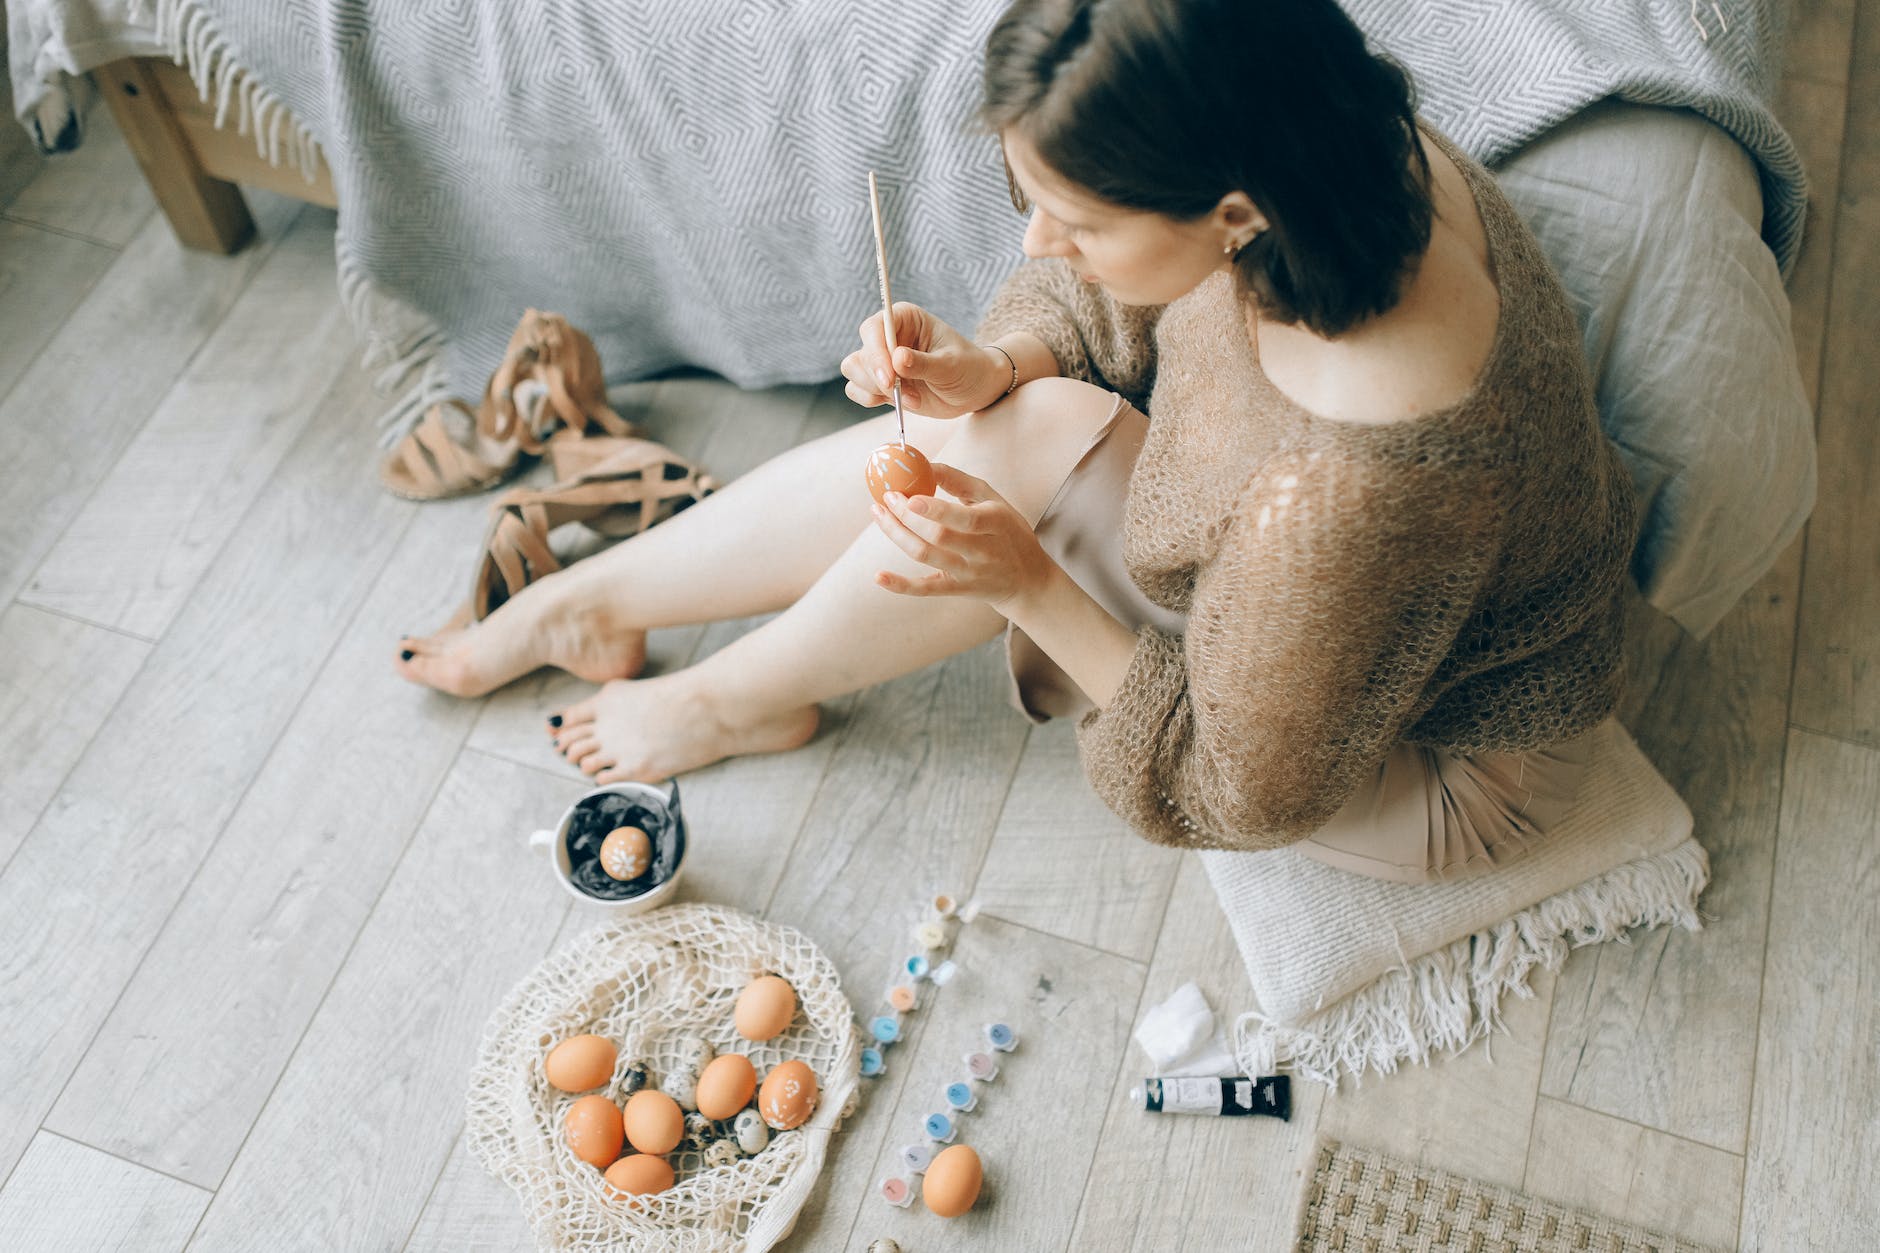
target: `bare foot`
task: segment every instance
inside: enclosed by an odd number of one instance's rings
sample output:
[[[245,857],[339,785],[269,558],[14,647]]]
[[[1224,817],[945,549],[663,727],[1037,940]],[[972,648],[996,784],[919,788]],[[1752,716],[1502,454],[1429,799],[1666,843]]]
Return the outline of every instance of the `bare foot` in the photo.
[[[576,598],[556,574],[544,577],[501,605],[480,623],[447,627],[430,636],[402,638],[396,666],[403,678],[461,697],[477,697],[544,666],[554,666],[596,683],[628,678],[640,672],[645,659],[645,631],[621,624],[617,612],[603,603]]]
[[[643,680],[608,682],[592,697],[549,719],[556,744],[564,756],[600,783],[627,781],[655,782],[732,756],[785,751],[801,746],[815,734],[819,715],[815,705],[752,718],[748,710],[728,712],[693,669]]]

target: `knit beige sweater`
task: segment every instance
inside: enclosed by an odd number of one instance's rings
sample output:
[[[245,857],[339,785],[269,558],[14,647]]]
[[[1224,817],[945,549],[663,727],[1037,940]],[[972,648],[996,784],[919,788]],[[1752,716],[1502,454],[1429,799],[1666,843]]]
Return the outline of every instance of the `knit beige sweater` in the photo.
[[[1082,762],[1098,794],[1154,842],[1194,848],[1269,849],[1302,839],[1328,820],[1399,741],[1466,751],[1536,748],[1591,728],[1615,707],[1621,684],[1622,589],[1637,513],[1628,472],[1600,428],[1577,325],[1561,287],[1532,235],[1486,171],[1442,138],[1433,136],[1465,173],[1485,229],[1501,307],[1491,352],[1471,391],[1452,407],[1389,424],[1321,419],[1289,400],[1263,374],[1230,276],[1221,272],[1164,308],[1123,307],[1056,260],[1026,263],[1003,287],[979,332],[982,340],[1028,330],[1052,349],[1062,373],[1119,391],[1148,412],[1150,428],[1124,505],[1123,548],[1131,576],[1151,600],[1187,616],[1184,636],[1142,628],[1130,669],[1112,701],[1079,722]]]

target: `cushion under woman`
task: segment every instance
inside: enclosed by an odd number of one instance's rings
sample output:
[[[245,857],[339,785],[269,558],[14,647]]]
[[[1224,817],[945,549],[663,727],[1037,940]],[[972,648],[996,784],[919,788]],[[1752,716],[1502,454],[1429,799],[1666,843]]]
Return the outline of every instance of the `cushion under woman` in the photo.
[[[1286,845],[1361,873],[1416,883],[1483,872],[1516,856],[1561,817],[1583,774],[1589,730],[1612,713],[1620,682],[1621,599],[1636,514],[1628,475],[1599,428],[1574,316],[1540,249],[1487,172],[1417,120],[1406,76],[1374,54],[1333,0],[1017,0],[988,38],[984,119],[1001,140],[1016,202],[1030,207],[1025,263],[1004,286],[975,341],[911,304],[895,307],[898,349],[890,360],[877,317],[841,366],[852,400],[880,406],[897,376],[909,407],[908,438],[937,463],[942,494],[872,508],[859,480],[869,450],[892,437],[891,414],[795,448],[655,529],[529,587],[472,630],[405,643],[408,678],[469,696],[551,663],[604,684],[593,697],[549,719],[559,749],[596,779],[659,778],[736,754],[792,749],[814,734],[819,702],[896,677],[1005,634],[1016,702],[1031,716],[1076,716],[1085,770],[1098,793],[1150,840],[1253,851]],[[637,681],[646,629],[780,611],[778,616],[686,671]]]

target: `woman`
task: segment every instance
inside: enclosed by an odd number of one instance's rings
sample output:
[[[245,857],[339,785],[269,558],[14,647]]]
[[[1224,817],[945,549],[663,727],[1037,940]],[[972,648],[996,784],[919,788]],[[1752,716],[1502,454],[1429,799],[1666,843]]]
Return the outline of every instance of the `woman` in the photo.
[[[817,702],[891,678],[1006,633],[1016,698],[1031,716],[1077,716],[1083,761],[1095,790],[1152,841],[1248,851],[1285,845],[1355,871],[1414,883],[1478,873],[1511,859],[1562,815],[1580,782],[1588,732],[1614,709],[1620,682],[1621,591],[1635,518],[1628,476],[1599,429],[1575,320],[1538,246],[1485,171],[1416,120],[1407,77],[1367,49],[1334,0],[1018,0],[989,35],[983,119],[1002,141],[1015,203],[1031,211],[1024,266],[1004,286],[975,343],[913,305],[898,305],[893,359],[873,317],[841,369],[858,404],[883,405],[897,376],[909,407],[908,438],[937,462],[942,495],[869,507],[857,481],[868,450],[893,436],[886,416],[791,451],[655,530],[532,586],[471,632],[409,643],[408,677],[464,694],[481,692],[546,663],[605,683],[596,696],[550,719],[560,750],[595,778],[658,777],[735,754],[793,748],[814,733]],[[780,610],[779,616],[688,671],[634,683],[647,628]]]

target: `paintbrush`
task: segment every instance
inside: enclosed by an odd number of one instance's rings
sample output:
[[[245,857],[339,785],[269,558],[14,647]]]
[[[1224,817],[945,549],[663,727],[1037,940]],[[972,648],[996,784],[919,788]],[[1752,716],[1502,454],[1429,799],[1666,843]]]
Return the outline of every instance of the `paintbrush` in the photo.
[[[896,340],[882,218],[876,175],[871,170],[868,177],[870,202],[876,249],[876,255],[883,310],[882,316],[891,370],[897,344]],[[901,443],[906,444],[905,423],[900,382],[897,373],[893,386],[893,399]]]

